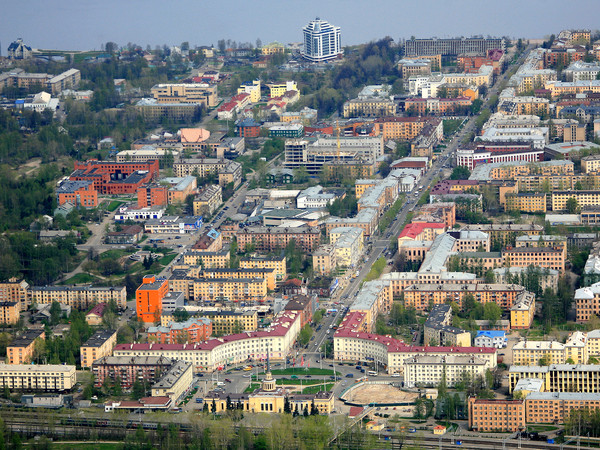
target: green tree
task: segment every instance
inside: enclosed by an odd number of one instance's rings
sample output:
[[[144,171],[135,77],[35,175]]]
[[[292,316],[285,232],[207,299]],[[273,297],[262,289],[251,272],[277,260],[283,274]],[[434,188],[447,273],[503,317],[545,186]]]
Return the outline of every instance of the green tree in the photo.
[[[309,343],[311,338],[313,334],[313,330],[308,323],[300,331],[298,339],[301,346],[305,346]]]
[[[570,197],[566,202],[566,207],[567,213],[572,214],[576,214],[579,210],[579,206],[576,198],[574,197]]]

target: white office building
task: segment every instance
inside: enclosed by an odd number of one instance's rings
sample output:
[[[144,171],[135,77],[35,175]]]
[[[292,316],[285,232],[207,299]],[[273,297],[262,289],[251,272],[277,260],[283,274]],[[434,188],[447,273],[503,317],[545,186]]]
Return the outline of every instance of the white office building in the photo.
[[[341,44],[341,36],[340,27],[336,27],[318,17],[303,28],[304,46],[302,53],[303,57],[312,62],[321,62],[336,58],[342,53]]]

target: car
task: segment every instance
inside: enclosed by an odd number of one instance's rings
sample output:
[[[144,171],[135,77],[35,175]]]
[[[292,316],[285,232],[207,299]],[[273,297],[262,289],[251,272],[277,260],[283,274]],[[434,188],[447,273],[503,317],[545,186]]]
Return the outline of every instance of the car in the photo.
[[[312,376],[310,375],[306,375],[305,378],[312,378]]]
[[[228,383],[229,383],[233,382],[229,379],[227,377],[224,381]]]
[[[198,377],[202,377],[205,375],[201,373],[197,373],[196,376]]]
[[[402,375],[398,372],[396,372],[392,374],[391,377],[399,377]]]
[[[243,374],[243,377],[245,378],[249,378],[252,376],[249,374]]]
[[[298,376],[296,375],[291,375],[291,377],[289,378],[294,379],[298,379]]]
[[[351,373],[349,373],[344,376],[347,378],[352,378],[355,376]]]

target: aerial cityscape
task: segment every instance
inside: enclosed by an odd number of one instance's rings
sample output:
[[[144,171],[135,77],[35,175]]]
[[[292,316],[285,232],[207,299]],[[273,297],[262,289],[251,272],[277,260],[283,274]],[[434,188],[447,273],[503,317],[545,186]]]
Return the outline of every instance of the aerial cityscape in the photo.
[[[286,22],[293,41],[216,37],[214,43],[140,44],[109,41],[85,50],[81,41],[63,49],[29,38],[25,29],[0,48],[0,449],[362,449],[495,448],[566,449],[600,447],[600,31],[584,27],[550,29],[538,38],[512,31],[475,35],[382,37],[362,43],[330,13],[301,23]]]

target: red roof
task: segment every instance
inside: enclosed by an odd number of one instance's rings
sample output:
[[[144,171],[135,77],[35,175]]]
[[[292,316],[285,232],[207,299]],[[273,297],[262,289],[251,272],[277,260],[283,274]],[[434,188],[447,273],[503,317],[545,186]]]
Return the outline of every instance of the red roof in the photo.
[[[423,222],[418,222],[416,223],[410,223],[405,226],[400,235],[399,238],[407,237],[412,239],[416,239],[418,235],[422,233],[426,229],[445,229],[446,226],[445,223]]]
[[[292,324],[300,317],[300,313],[296,311],[286,311],[278,316],[268,329],[258,331],[239,333],[211,339],[202,343],[188,344],[161,344],[149,343],[119,344],[115,346],[114,351],[136,350],[140,351],[155,350],[171,351],[194,350],[200,351],[211,350],[225,343],[244,340],[250,338],[276,336],[285,336],[290,329]]]
[[[353,406],[350,408],[349,417],[355,417],[362,413],[364,409],[363,407],[357,406]]]
[[[89,315],[94,314],[99,316],[103,316],[105,310],[108,304],[104,303],[100,303],[96,305],[85,315]]]

